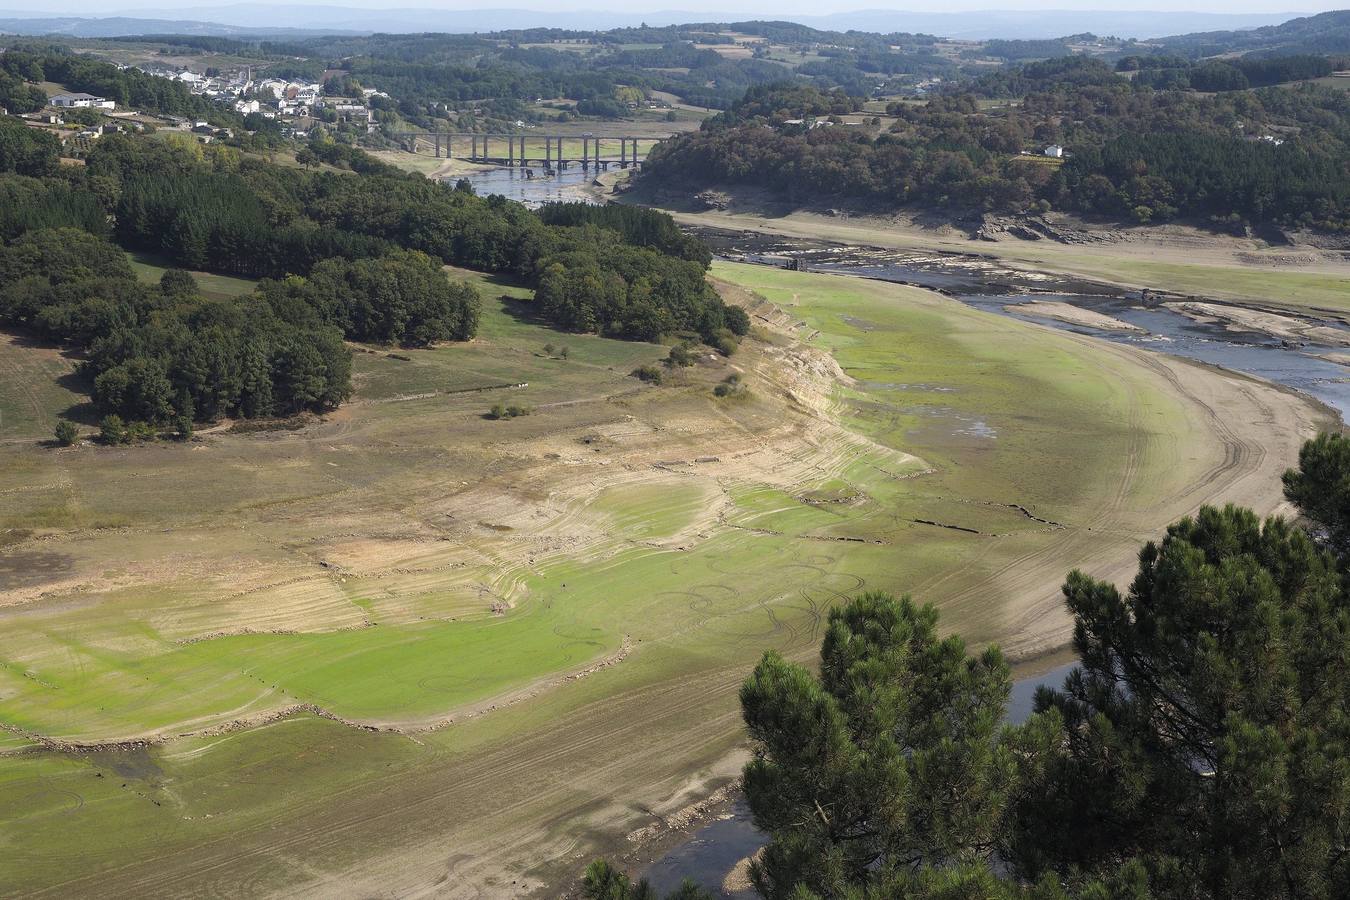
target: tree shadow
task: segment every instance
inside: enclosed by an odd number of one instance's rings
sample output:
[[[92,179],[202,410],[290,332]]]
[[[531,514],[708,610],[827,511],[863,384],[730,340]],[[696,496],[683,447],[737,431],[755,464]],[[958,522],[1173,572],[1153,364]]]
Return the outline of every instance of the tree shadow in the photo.
[[[92,399],[93,381],[74,370],[58,376],[54,381],[59,386],[86,399],[72,404],[57,414],[61,417],[83,425],[97,425],[100,417]],[[25,349],[57,351],[61,358],[76,367],[87,358],[81,353],[28,331],[6,329],[4,333],[10,337],[14,346]]]
[[[91,380],[77,372],[69,372],[56,379],[58,385],[75,394],[81,395],[87,398],[69,406],[60,413],[61,417],[68,419],[79,424],[90,425],[97,425],[101,417],[92,399],[93,385]]]
[[[513,297],[503,293],[498,299],[504,312],[519,323],[532,325],[550,329],[561,334],[566,334],[557,325],[541,314],[537,306],[532,300]]]

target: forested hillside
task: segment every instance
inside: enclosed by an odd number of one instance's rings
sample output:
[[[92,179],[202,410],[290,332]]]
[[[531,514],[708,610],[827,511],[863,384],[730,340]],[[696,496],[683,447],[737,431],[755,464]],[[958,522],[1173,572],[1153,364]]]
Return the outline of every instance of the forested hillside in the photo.
[[[848,98],[795,84],[757,88],[698,132],[667,143],[653,153],[642,179],[651,186],[692,190],[718,184],[769,187],[791,202],[846,202],[857,208],[888,209],[903,207],[1018,212],[1058,209],[1146,223],[1181,217],[1207,219],[1225,226],[1266,222],[1343,231],[1350,227],[1350,95],[1310,84],[1208,93],[1154,89],[1145,81],[1127,79],[1103,62],[1073,56],[999,71],[920,105],[896,102],[887,110],[896,120],[891,126],[831,124],[828,117],[849,111]],[[1303,71],[1307,64],[1299,58],[1228,68],[1247,79],[1269,70]],[[1045,159],[1045,147],[1063,145],[1065,159]]]
[[[541,312],[565,328],[649,340],[675,333],[696,336],[729,352],[749,324],[740,310],[729,310],[704,280],[708,248],[679,234],[666,215],[641,209],[615,213],[561,208],[540,217],[521,205],[401,172],[353,150],[318,141],[308,148],[313,157],[347,164],[347,170],[308,171],[278,166],[227,147],[166,138],[106,136],[89,151],[83,167],[59,166],[57,140],[10,117],[0,120],[0,293],[0,324],[76,349],[102,411],[151,427],[221,416],[266,416],[332,408],[349,395],[350,356],[343,339],[415,346],[474,336],[480,302],[473,288],[447,280],[442,263],[502,274],[536,287]],[[188,268],[263,279],[254,294],[234,301],[202,298]],[[157,287],[137,281],[124,250],[139,250],[177,265]]]
[[[1174,52],[1196,58],[1236,53],[1255,53],[1263,55],[1281,55],[1315,53],[1324,54],[1350,54],[1350,10],[1340,10],[1292,19],[1281,24],[1239,31],[1208,32],[1161,38],[1155,42]]]
[[[788,22],[754,21],[585,31],[540,28],[479,34],[388,34],[335,36],[289,41],[248,40],[190,35],[154,35],[101,42],[95,53],[122,43],[152,42],[163,46],[165,55],[226,54],[238,60],[256,60],[269,77],[328,83],[336,94],[353,95],[362,87],[386,93],[369,101],[382,119],[422,128],[449,121],[459,130],[476,130],[485,117],[501,123],[539,120],[539,101],[559,102],[567,114],[611,119],[629,116],[636,101],[662,91],[694,106],[724,110],[749,87],[795,76],[825,88],[842,86],[855,93],[869,94],[888,85],[898,89],[927,77],[957,78],[962,62],[938,48],[939,39],[928,35],[822,31]],[[992,60],[1019,52],[1004,43]]]

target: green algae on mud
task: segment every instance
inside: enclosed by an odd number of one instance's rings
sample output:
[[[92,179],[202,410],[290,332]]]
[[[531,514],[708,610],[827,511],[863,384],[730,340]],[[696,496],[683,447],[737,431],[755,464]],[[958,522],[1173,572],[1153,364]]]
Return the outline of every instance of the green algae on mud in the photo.
[[[787,322],[728,361],[701,361],[684,383],[645,388],[626,373],[665,354],[663,347],[556,333],[533,320],[518,288],[486,281],[483,333],[476,342],[391,358],[374,347],[358,355],[355,401],[331,421],[275,437],[215,436],[199,444],[41,456],[35,446],[0,446],[0,491],[12,470],[69,498],[80,517],[127,516],[125,527],[89,530],[78,517],[50,527],[43,542],[72,560],[0,613],[0,723],[49,737],[156,741],[89,753],[53,753],[12,729],[0,745],[0,808],[0,883],[19,891],[96,889],[107,895],[315,890],[410,892],[446,879],[515,894],[574,875],[578,863],[709,780],[740,739],[735,688],[765,648],[809,658],[828,607],[863,586],[912,594],[942,606],[944,628],[1032,653],[1062,642],[1067,630],[1054,590],[1072,565],[1103,575],[1130,568],[1138,542],[1188,506],[1230,489],[1256,465],[1283,466],[1303,421],[1240,451],[1203,408],[1226,377],[972,310],[928,292],[872,282],[718,263],[713,272],[741,301],[779,305]],[[534,415],[503,423],[481,420],[493,385],[514,379]],[[848,376],[812,400],[807,370],[827,350]],[[220,727],[302,704],[388,733],[305,713],[219,734]],[[735,406],[714,402],[709,389],[736,365],[749,391]],[[1299,401],[1243,383],[1244,396],[1302,411]],[[43,491],[16,491],[16,522],[38,508]],[[567,361],[543,353],[544,343],[569,346]]]

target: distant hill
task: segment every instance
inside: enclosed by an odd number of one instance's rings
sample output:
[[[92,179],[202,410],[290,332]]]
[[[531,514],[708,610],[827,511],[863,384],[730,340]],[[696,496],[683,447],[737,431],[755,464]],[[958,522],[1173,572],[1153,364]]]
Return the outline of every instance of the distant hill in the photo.
[[[156,34],[194,35],[220,37],[286,37],[295,38],[335,33],[333,29],[310,29],[290,27],[258,27],[191,20],[120,17],[93,18],[75,17],[36,17],[16,16],[12,13],[3,13],[11,17],[0,17],[0,34],[29,35],[56,35],[75,38],[101,38]]]
[[[1290,20],[1280,24],[1239,31],[1214,31],[1171,36],[1154,41],[1174,52],[1194,57],[1213,56],[1233,52],[1258,55],[1323,54],[1350,53],[1350,10],[1338,10]]]
[[[892,10],[866,10],[817,16],[784,16],[791,20],[835,31],[853,30],[886,33],[898,31],[929,33],[957,39],[980,40],[995,38],[1028,40],[1052,38],[1085,33],[1126,38],[1149,38],[1164,33],[1196,32],[1217,29],[1240,29],[1277,24],[1288,19],[1289,13],[1211,13],[1123,8],[1112,10],[988,10],[976,12],[911,12]]]
[[[708,21],[708,13],[673,10],[634,12],[622,9],[560,8],[548,11],[507,8],[456,10],[425,8],[360,8],[331,5],[269,4],[251,3],[138,10],[111,17],[73,16],[35,16],[28,12],[0,10],[0,31],[24,34],[61,34],[73,37],[101,37],[170,33],[221,36],[256,36],[261,34],[408,33],[433,32],[468,33],[545,27],[590,30],[635,27],[644,22],[656,26]],[[789,21],[829,31],[904,32],[934,34],[957,39],[1042,39],[1089,32],[1128,38],[1274,25],[1288,14],[1218,14],[1153,10],[991,10],[971,12],[918,12],[899,10],[866,9],[827,15],[781,15]],[[728,18],[743,18],[731,4]]]

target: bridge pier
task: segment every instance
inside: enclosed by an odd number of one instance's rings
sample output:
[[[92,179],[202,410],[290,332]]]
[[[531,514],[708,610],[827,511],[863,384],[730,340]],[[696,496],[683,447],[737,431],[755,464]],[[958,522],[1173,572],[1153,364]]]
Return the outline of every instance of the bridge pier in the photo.
[[[570,165],[579,164],[585,172],[607,171],[615,165],[625,169],[642,166],[638,149],[639,138],[628,136],[580,136],[582,143],[579,153],[569,159],[565,142],[578,136],[546,135],[529,136],[513,133],[429,132],[396,132],[389,136],[408,152],[419,153],[429,146],[435,158],[454,158],[454,140],[469,137],[470,147],[466,158],[480,163],[487,162],[512,168],[542,167],[549,174],[566,171]],[[605,159],[604,141],[606,141],[618,140],[620,144],[618,158]],[[507,141],[506,151],[496,158],[491,156],[493,137]],[[530,158],[528,140],[543,140],[543,155]],[[656,138],[649,143],[661,143]]]

